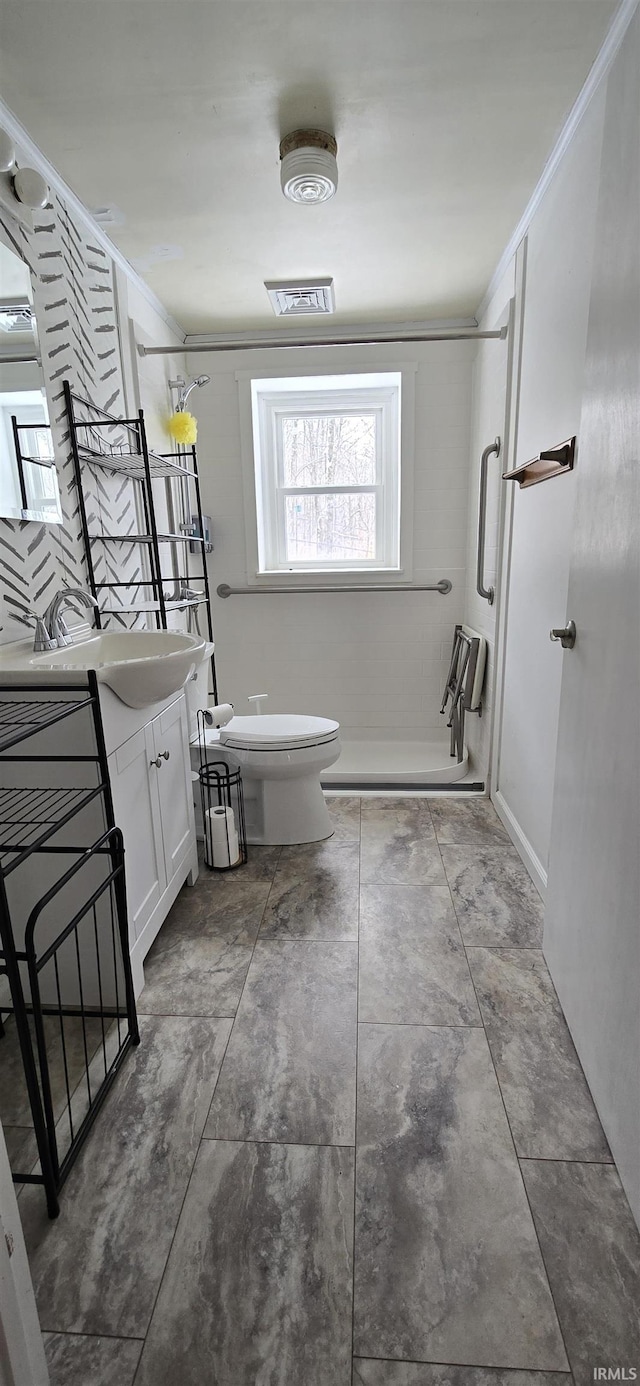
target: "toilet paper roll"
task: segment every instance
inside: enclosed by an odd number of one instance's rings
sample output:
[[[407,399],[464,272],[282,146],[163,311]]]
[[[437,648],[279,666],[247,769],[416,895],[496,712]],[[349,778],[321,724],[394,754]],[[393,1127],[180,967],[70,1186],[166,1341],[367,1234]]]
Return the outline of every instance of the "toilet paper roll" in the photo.
[[[219,728],[228,724],[234,716],[234,709],[232,704],[223,704],[212,706],[204,710],[204,721],[207,726]]]
[[[218,869],[236,864],[239,856],[239,841],[233,811],[230,807],[222,806],[208,809],[205,816],[205,860],[208,865]]]

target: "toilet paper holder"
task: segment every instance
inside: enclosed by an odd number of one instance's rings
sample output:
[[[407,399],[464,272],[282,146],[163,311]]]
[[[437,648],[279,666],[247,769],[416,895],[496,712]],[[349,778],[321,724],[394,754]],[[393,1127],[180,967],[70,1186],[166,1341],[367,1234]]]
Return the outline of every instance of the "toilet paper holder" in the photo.
[[[205,865],[212,871],[225,871],[235,869],[247,863],[247,842],[243,787],[241,771],[230,767],[223,761],[210,759],[216,752],[212,744],[207,745],[205,737],[207,725],[204,710],[198,711],[199,779],[201,802]]]

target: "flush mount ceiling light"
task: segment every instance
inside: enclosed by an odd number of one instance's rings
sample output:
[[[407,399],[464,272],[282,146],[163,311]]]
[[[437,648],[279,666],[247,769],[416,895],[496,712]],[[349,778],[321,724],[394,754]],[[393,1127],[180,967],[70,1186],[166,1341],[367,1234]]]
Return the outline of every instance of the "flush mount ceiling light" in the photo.
[[[13,176],[13,185],[15,195],[21,203],[33,210],[42,209],[47,206],[49,198],[49,188],[44,178],[36,170],[29,168],[21,168],[16,170]]]
[[[281,184],[284,195],[293,202],[311,205],[329,200],[335,194],[338,183],[338,171],[336,159],[337,145],[335,138],[326,132],[317,129],[295,130],[283,138],[280,144],[281,174]]]
[[[265,286],[274,311],[276,315],[288,317],[303,315],[332,314],[335,310],[335,305],[332,278],[303,281],[265,281]]]
[[[16,151],[12,140],[5,131],[0,129],[0,206],[29,230],[33,230],[32,210],[42,209],[48,205],[49,197],[49,188],[44,178],[36,170],[29,168],[18,168],[16,161]]]

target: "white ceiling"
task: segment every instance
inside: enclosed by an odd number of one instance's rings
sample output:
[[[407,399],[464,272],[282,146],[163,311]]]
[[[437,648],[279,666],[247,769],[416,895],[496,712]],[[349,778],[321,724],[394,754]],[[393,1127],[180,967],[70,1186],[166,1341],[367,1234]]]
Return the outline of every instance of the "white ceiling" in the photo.
[[[263,280],[332,275],[336,285],[336,325],[472,315],[543,168],[543,164],[603,41],[617,6],[616,0],[3,0],[3,98],[87,207],[116,206],[125,220],[107,231],[187,332],[276,328]],[[340,185],[335,199],[316,208],[288,204],[279,190],[280,136],[305,124],[325,128],[337,135]]]

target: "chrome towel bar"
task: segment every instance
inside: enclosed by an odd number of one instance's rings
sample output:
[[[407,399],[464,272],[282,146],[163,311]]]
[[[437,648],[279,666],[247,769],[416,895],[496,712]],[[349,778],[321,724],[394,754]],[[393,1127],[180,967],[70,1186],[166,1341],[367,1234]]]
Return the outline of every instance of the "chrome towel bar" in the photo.
[[[477,577],[476,582],[478,594],[492,605],[494,601],[495,591],[493,586],[486,588],[484,582],[485,537],[486,521],[487,483],[487,469],[489,457],[493,454],[499,457],[501,449],[501,437],[496,437],[495,441],[484,449],[481,460],[478,530],[477,565]]]
[[[314,594],[368,592],[372,593],[391,592],[409,592],[436,591],[443,595],[452,591],[452,582],[448,579],[441,579],[436,584],[400,585],[382,585],[358,586],[334,585],[322,587],[304,586],[278,586],[234,587],[222,582],[216,589],[219,597],[225,599],[233,595],[278,594]]]

